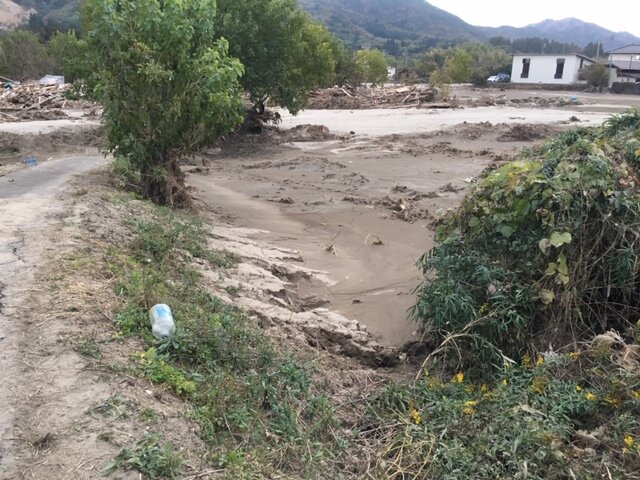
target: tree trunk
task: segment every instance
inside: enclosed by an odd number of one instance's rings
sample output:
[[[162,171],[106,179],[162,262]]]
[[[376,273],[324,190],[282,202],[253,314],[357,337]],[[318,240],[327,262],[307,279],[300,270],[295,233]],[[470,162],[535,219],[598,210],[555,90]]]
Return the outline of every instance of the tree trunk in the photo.
[[[176,154],[172,152],[165,156],[166,161],[151,164],[141,171],[141,185],[144,195],[155,203],[161,205],[167,205],[173,207],[182,207],[184,208],[192,206],[192,199],[189,193],[189,189],[185,184],[185,175],[177,164]]]

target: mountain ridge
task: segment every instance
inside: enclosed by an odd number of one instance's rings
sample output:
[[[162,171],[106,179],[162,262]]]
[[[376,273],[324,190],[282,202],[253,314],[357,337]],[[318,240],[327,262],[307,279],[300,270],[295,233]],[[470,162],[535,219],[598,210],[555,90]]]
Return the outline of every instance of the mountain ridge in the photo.
[[[575,44],[582,48],[591,43],[602,42],[604,51],[635,43],[640,45],[640,38],[628,32],[614,32],[598,25],[571,17],[558,20],[548,19],[522,27],[505,26],[495,27],[474,26],[454,15],[423,0],[299,0],[300,4],[312,17],[328,26],[333,33],[340,37],[352,48],[382,47],[389,53],[417,53],[436,46],[446,47],[463,41],[486,41],[492,37],[500,36],[510,40],[537,37],[568,44]],[[33,8],[42,19],[70,28],[78,22],[77,11],[79,0],[0,0],[0,28],[10,29],[27,20],[26,12]]]
[[[635,43],[640,43],[640,38],[628,32],[621,31],[617,32],[604,28],[599,25],[572,17],[568,17],[560,20],[548,19],[521,27],[504,26],[496,27],[476,27],[489,36],[502,36],[510,39],[523,38],[523,36],[540,37],[566,43],[575,43],[582,47],[590,43],[602,42],[604,50],[611,50]]]

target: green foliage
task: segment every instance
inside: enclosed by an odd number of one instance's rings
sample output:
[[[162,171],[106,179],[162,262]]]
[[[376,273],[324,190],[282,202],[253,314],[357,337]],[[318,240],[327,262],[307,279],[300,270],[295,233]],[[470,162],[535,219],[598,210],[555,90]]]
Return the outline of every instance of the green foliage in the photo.
[[[355,56],[355,61],[358,69],[364,81],[375,85],[385,83],[388,77],[387,64],[386,58],[380,50],[374,49],[370,49],[368,50],[359,50]]]
[[[253,477],[272,478],[283,471],[312,475],[323,470],[334,455],[340,454],[332,435],[336,422],[333,407],[314,380],[312,364],[300,362],[265,336],[257,326],[238,309],[224,303],[205,289],[202,276],[190,265],[194,257],[210,261],[212,265],[231,266],[219,260],[223,253],[207,249],[203,225],[190,215],[155,206],[151,219],[130,221],[132,239],[124,254],[111,253],[111,272],[121,280],[115,289],[122,306],[115,319],[122,335],[136,334],[142,338],[146,349],[136,355],[130,371],[170,389],[194,406],[190,416],[201,426],[202,436],[211,448],[216,461],[222,468],[252,472]],[[176,337],[160,345],[150,334],[148,310],[155,303],[170,304],[177,326]]]
[[[540,37],[529,37],[510,39],[500,36],[489,38],[489,43],[495,46],[502,48],[510,53],[526,52],[533,53],[545,53],[549,54],[556,53],[560,54],[570,52],[576,52],[580,51],[580,47],[573,43],[564,43]]]
[[[184,372],[170,364],[166,360],[167,356],[158,353],[156,349],[152,347],[139,355],[139,363],[144,375],[154,383],[163,384],[169,387],[178,395],[190,395],[196,393],[196,383],[188,379]]]
[[[339,43],[324,26],[313,22],[298,6],[296,0],[249,0],[240,2],[233,0],[218,0],[217,4],[216,35],[229,41],[231,55],[240,59],[246,69],[241,81],[242,85],[249,93],[252,101],[261,108],[267,98],[295,114],[305,105],[309,92],[316,88],[329,85],[333,80],[336,66]]]
[[[495,47],[488,43],[468,43],[461,46],[472,56],[473,60],[472,72],[469,79],[476,85],[480,85],[485,84],[488,77],[502,72],[510,74],[512,61],[511,57],[503,48]]]
[[[583,73],[584,77],[590,85],[601,88],[608,86],[610,77],[610,72],[608,68],[603,65],[598,63],[594,63],[584,68]]]
[[[412,312],[432,340],[458,346],[459,361],[487,370],[487,362],[499,360],[501,354],[520,359],[527,351],[561,346],[609,329],[625,332],[640,314],[640,292],[638,288],[640,275],[640,234],[635,227],[640,220],[640,193],[635,179],[640,165],[640,113],[636,110],[611,119],[600,129],[568,131],[518,160],[486,173],[472,188],[459,209],[448,216],[437,232],[437,245],[419,262],[426,276],[418,291],[418,300]]]
[[[39,78],[47,72],[49,65],[49,61],[45,46],[34,33],[24,30],[17,30],[12,32],[0,33],[0,75],[11,78],[18,81]]]
[[[46,48],[50,59],[51,69],[51,73],[65,75],[65,82],[72,83],[78,80],[87,78],[94,72],[87,65],[88,46],[86,41],[78,39],[75,32],[71,31],[66,33],[55,32],[46,44]]]
[[[160,443],[163,436],[146,433],[138,442],[133,449],[126,448],[121,451],[113,461],[105,467],[104,471],[110,473],[119,468],[127,470],[136,470],[150,479],[163,478],[174,479],[178,478],[182,469],[183,461],[179,453],[174,450],[173,446],[169,444],[163,447]]]
[[[613,337],[602,343],[596,342],[587,350],[534,358],[525,357],[521,365],[506,364],[493,382],[481,383],[460,372],[446,378],[426,373],[410,386],[388,385],[372,403],[370,412],[365,422],[367,431],[385,435],[374,470],[377,478],[436,478],[446,480],[465,478],[490,479],[500,478],[559,479],[633,478],[640,466],[639,438],[640,434],[640,379],[635,361],[625,364],[623,357],[639,346],[608,343]]]
[[[176,164],[179,157],[215,140],[235,126],[241,119],[239,114],[242,104],[238,89],[238,79],[242,72],[242,66],[238,61],[227,56],[227,42],[221,39],[216,40],[215,0],[171,1],[147,0],[88,0],[83,6],[87,22],[89,45],[101,79],[102,101],[110,149],[116,158],[121,158],[135,171],[140,172],[141,189],[144,195],[160,204],[181,205],[189,202],[189,196],[184,186],[184,176]]]
[[[473,63],[473,58],[471,54],[462,48],[455,48],[446,61],[444,67],[444,75],[451,83],[461,83],[469,81],[471,75]]]

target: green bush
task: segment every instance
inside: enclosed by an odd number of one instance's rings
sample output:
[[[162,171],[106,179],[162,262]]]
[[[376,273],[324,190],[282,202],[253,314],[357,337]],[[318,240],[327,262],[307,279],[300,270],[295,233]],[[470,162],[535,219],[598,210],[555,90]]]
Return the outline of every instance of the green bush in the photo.
[[[541,349],[560,347],[610,329],[625,332],[640,315],[640,195],[637,178],[640,171],[640,112],[636,110],[612,118],[600,128],[569,131],[557,137],[518,160],[486,173],[472,188],[459,209],[446,217],[436,236],[436,246],[419,261],[426,278],[417,290],[418,298],[412,312],[429,338],[456,347],[461,362],[473,359],[482,368],[502,355],[520,359],[528,350],[533,355]]]

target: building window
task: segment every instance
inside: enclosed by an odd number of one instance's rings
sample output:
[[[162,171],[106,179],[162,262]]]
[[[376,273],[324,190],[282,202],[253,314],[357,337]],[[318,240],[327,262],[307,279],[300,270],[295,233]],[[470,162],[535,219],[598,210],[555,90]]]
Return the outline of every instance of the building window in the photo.
[[[529,77],[530,63],[531,58],[523,58],[522,63],[522,67],[521,78],[527,78]]]
[[[564,58],[558,58],[556,62],[556,69],[554,77],[556,79],[562,79],[563,75],[565,60]]]

